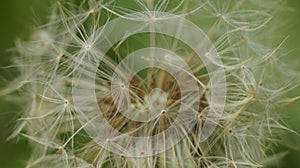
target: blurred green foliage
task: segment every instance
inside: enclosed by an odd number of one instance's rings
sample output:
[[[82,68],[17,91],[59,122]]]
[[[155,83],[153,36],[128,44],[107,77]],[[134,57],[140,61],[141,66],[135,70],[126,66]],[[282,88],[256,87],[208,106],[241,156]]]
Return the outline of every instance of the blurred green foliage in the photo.
[[[15,40],[18,38],[26,38],[34,26],[43,23],[41,22],[49,12],[49,8],[51,0],[12,0],[8,1],[2,1],[0,7],[0,19],[1,23],[0,30],[0,67],[6,66],[10,64],[12,59],[12,55],[6,50],[13,48]],[[0,98],[0,168],[20,168],[25,167],[27,158],[29,158],[31,151],[26,140],[21,140],[17,143],[15,139],[6,143],[6,139],[9,135],[11,133],[20,110],[15,105],[4,100],[4,98]],[[0,86],[5,85],[2,83],[6,79],[11,79],[14,77],[7,70],[1,69],[0,72]]]
[[[2,1],[0,7],[0,19],[1,23],[0,30],[0,66],[5,66],[11,64],[11,54],[7,52],[7,49],[13,48],[14,42],[17,38],[26,38],[31,30],[34,26],[41,25],[49,12],[49,8],[52,0],[11,0],[7,1]],[[22,139],[17,143],[16,140],[7,142],[5,141],[7,137],[12,131],[14,125],[18,115],[18,108],[11,103],[9,103],[2,98],[0,98],[0,168],[17,168],[24,167],[28,158],[29,158],[31,151],[26,140]],[[300,72],[300,13],[300,1],[294,0],[289,0],[289,5],[294,9],[290,16],[291,22],[285,28],[287,29],[282,31],[289,36],[287,44],[288,54],[297,67],[299,72]],[[300,100],[291,104],[286,111],[285,120],[290,127],[299,133],[300,133]],[[300,151],[290,149],[289,153],[282,162],[283,164],[277,167],[288,168],[295,168],[300,167]],[[300,145],[300,136],[291,135],[291,137],[286,137],[295,144]],[[7,71],[0,69],[1,82],[5,78],[12,78],[11,74],[7,74]],[[290,96],[300,95],[300,88],[290,93]],[[280,147],[282,148],[277,150],[286,150],[286,147]],[[4,84],[0,84],[1,87]]]

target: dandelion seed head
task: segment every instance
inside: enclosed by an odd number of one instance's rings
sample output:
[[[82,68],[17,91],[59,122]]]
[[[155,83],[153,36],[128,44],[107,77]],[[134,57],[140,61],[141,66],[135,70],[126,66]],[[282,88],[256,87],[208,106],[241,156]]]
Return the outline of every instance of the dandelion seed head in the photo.
[[[92,14],[96,11],[93,9],[92,9],[88,11],[88,15]]]
[[[206,52],[205,55],[207,57],[211,57],[211,53],[210,52]]]
[[[198,119],[201,120],[202,120],[204,116],[202,115],[204,114],[198,114]]]
[[[233,132],[232,128],[231,130],[230,128],[228,131],[229,134],[232,134]]]
[[[226,21],[227,19],[226,15],[221,13],[219,13],[216,15],[219,19],[220,18]]]
[[[166,114],[166,110],[162,109],[164,110],[160,110],[162,111],[160,112],[162,115]]]
[[[83,48],[84,48],[85,51],[89,51],[92,47],[93,46],[89,44],[85,44]]]
[[[86,0],[78,5],[63,1],[59,2],[54,6],[48,23],[39,27],[28,41],[19,41],[16,48],[18,55],[15,66],[20,72],[20,78],[16,79],[3,93],[9,93],[20,89],[25,97],[30,99],[17,128],[12,137],[20,134],[33,142],[33,153],[27,167],[117,167],[260,167],[269,157],[269,146],[276,141],[278,130],[289,130],[280,122],[281,104],[287,104],[299,98],[282,99],[286,93],[292,90],[295,86],[284,73],[282,78],[275,75],[275,71],[283,72],[287,69],[280,61],[282,42],[272,47],[260,37],[273,39],[272,32],[277,26],[273,22],[281,11],[274,11],[284,8],[274,1],[268,0],[262,4],[255,0],[243,1],[233,0],[227,1],[185,0],[135,0],[129,3],[121,0]],[[58,150],[58,154],[53,154],[53,150]],[[281,86],[279,80],[284,81]]]
[[[64,100],[64,104],[65,106],[69,105],[69,101],[68,100]]]

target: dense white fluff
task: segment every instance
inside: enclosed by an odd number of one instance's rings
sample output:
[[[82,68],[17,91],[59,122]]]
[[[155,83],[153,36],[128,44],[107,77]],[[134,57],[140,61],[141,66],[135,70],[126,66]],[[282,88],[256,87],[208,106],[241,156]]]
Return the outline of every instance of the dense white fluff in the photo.
[[[26,167],[92,167],[99,168],[106,167],[127,168],[142,167],[148,168],[203,167],[215,168],[224,167],[261,167],[275,157],[270,157],[270,146],[278,141],[278,134],[284,131],[291,131],[281,123],[280,108],[300,98],[284,98],[284,95],[295,87],[294,80],[286,78],[282,69],[285,65],[280,60],[281,54],[280,50],[286,38],[272,44],[260,37],[269,36],[276,27],[276,17],[281,6],[278,0],[226,0],[134,0],[130,1],[120,0],[86,0],[79,3],[63,0],[53,5],[49,22],[35,30],[28,41],[19,41],[16,45],[17,55],[14,67],[18,68],[20,75],[6,88],[0,91],[0,96],[20,89],[28,103],[11,138],[21,135],[32,141],[33,153]]]

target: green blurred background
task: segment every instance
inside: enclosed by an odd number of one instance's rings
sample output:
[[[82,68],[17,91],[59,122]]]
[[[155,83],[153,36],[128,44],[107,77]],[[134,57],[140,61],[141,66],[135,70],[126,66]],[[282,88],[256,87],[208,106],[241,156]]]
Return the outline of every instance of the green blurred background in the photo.
[[[49,12],[49,8],[52,0],[9,0],[0,2],[0,67],[5,66],[10,64],[12,59],[11,54],[7,52],[7,49],[13,48],[15,40],[18,38],[26,38],[35,25],[41,25]],[[18,108],[7,100],[0,97],[0,168],[21,168],[25,166],[26,161],[29,157],[31,151],[26,141],[21,139],[17,144],[16,140],[6,142],[6,138],[12,131],[12,129],[18,116]],[[299,66],[297,68],[300,73],[300,0],[289,0],[289,5],[295,9],[288,18],[293,20],[285,27],[287,29],[282,32],[289,35],[288,41],[286,46],[289,52],[290,58]],[[300,100],[290,105],[286,111],[290,111],[286,115],[286,123],[293,129],[300,133]],[[278,147],[278,150],[290,150],[289,154],[284,159],[279,167],[286,168],[296,168],[300,167],[300,151],[290,149],[283,147]],[[0,82],[4,81],[4,77],[9,79],[13,78],[13,74],[9,74],[7,70],[0,69]],[[300,145],[300,137],[292,135],[286,138],[291,139],[295,145],[296,144]],[[297,90],[291,93],[291,96],[300,95],[300,87]],[[4,85],[6,83],[0,83],[0,87]]]

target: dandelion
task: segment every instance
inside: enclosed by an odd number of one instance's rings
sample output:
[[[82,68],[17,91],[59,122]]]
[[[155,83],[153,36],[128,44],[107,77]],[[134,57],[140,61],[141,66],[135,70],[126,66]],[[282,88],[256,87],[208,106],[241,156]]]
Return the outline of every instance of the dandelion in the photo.
[[[271,22],[276,18],[277,8],[282,2],[278,0],[268,0],[263,4],[270,4],[265,6],[255,0],[248,1],[238,0],[223,1],[193,0],[156,0],[135,0],[129,3],[121,0],[87,0],[80,3],[63,1],[54,4],[49,22],[35,30],[30,41],[18,41],[16,49],[19,53],[14,66],[20,69],[20,77],[16,79],[20,85],[2,91],[3,94],[20,89],[24,90],[24,99],[30,97],[28,104],[29,110],[24,110],[18,126],[10,138],[22,136],[32,141],[33,154],[28,162],[27,167],[164,167],[264,167],[272,156],[269,146],[276,143],[281,131],[293,131],[282,125],[279,108],[299,98],[284,98],[284,95],[295,87],[294,81],[279,77],[283,62],[279,62],[281,55],[280,50],[285,39],[275,45],[269,45],[258,37],[262,35],[267,36],[271,28],[277,26]]]

